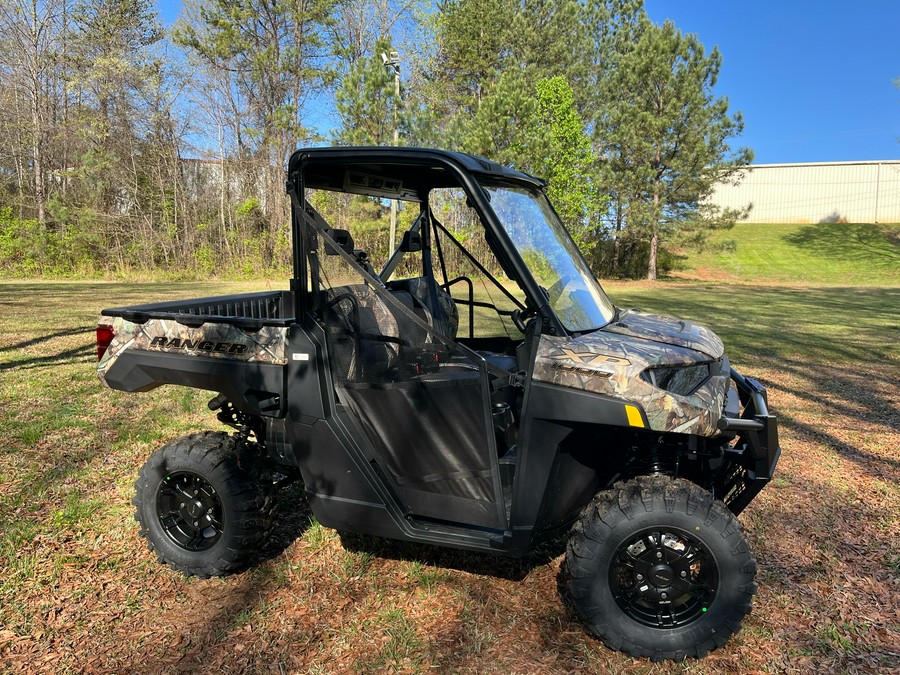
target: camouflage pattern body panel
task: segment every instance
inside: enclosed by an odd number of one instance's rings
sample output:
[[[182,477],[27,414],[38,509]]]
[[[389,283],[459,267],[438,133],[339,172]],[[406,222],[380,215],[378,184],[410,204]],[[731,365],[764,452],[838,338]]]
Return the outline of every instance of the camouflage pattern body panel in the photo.
[[[102,322],[113,327],[115,336],[97,367],[99,377],[106,384],[106,374],[118,358],[124,351],[133,349],[211,358],[281,365],[287,364],[287,349],[288,331],[287,327],[264,326],[257,331],[245,331],[227,323],[206,323],[199,327],[190,327],[168,319],[151,319],[139,325],[119,317],[114,319],[103,317]]]
[[[713,331],[701,325],[666,316],[653,314],[634,309],[622,311],[615,323],[610,324],[601,330],[666,344],[682,346],[702,353],[714,359],[720,359],[724,353],[723,343]]]
[[[718,435],[716,424],[722,413],[730,378],[727,374],[714,374],[690,395],[683,396],[657,388],[639,376],[648,367],[671,366],[684,366],[714,362],[708,355],[683,346],[655,341],[652,333],[648,340],[603,329],[575,338],[541,335],[534,370],[534,380],[604,395],[642,406],[652,430],[706,436]],[[711,372],[716,373],[720,370],[714,366]]]

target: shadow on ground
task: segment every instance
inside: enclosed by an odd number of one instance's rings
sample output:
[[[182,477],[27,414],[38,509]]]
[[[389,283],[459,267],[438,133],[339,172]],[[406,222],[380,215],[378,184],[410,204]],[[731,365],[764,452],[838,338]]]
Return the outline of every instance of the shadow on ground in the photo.
[[[900,242],[897,231],[870,224],[853,224],[825,222],[807,226],[784,237],[785,241],[820,257],[841,260],[852,260],[868,266],[895,270],[900,263]]]

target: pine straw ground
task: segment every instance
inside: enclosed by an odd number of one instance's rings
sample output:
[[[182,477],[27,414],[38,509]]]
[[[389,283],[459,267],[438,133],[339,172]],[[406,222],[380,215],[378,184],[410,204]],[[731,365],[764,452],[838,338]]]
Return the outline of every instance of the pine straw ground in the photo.
[[[163,285],[0,283],[0,411],[6,443],[0,452],[0,670],[11,672],[254,672],[441,671],[519,673],[590,672],[882,672],[900,668],[900,480],[896,289],[844,289],[672,284],[613,286],[613,295],[623,307],[635,304],[705,321],[719,329],[740,369],[763,380],[780,420],[783,453],[776,478],[741,517],[759,564],[759,594],[740,634],[704,660],[671,665],[631,660],[593,641],[564,608],[556,592],[561,550],[541,550],[526,561],[512,561],[334,533],[314,523],[297,488],[282,494],[280,527],[254,569],[226,579],[186,579],[155,562],[138,537],[129,506],[136,469],[156,446],[189,430],[214,427],[202,393],[168,387],[137,396],[104,390],[94,376],[93,326],[99,307],[185,295],[236,291],[236,286],[182,286],[170,294]]]

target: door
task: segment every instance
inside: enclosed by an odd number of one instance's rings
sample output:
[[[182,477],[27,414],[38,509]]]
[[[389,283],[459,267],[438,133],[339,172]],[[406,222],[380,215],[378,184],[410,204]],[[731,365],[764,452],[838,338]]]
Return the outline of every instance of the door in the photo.
[[[506,510],[500,497],[499,466],[490,407],[489,379],[482,359],[444,333],[456,326],[455,307],[447,294],[426,274],[422,256],[428,254],[427,234],[422,251],[414,253],[398,268],[402,277],[385,284],[372,272],[384,262],[355,247],[365,234],[354,237],[351,227],[345,230],[323,229],[320,223],[309,223],[314,235],[308,238],[309,265],[321,320],[325,328],[331,379],[338,403],[344,406],[358,429],[359,445],[411,517],[501,529],[506,528]]]

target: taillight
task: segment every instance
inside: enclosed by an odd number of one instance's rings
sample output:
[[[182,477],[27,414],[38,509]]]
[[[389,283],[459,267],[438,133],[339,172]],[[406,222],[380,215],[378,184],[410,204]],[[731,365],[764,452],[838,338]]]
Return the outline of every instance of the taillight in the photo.
[[[102,359],[105,353],[115,336],[115,335],[112,325],[101,324],[96,327],[96,336],[98,361]]]

